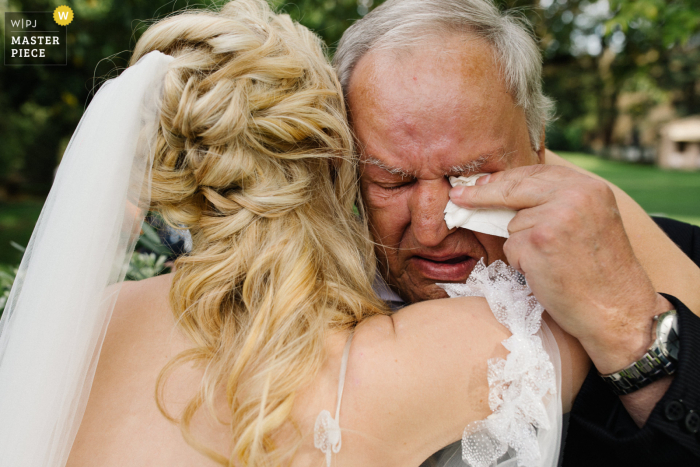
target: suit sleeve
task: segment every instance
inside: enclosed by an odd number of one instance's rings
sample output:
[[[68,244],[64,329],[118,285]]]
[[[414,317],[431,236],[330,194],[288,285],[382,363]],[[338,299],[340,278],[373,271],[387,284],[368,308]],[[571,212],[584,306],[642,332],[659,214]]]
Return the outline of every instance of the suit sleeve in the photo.
[[[642,428],[637,427],[616,395],[612,393],[593,368],[587,377],[574,403],[571,413],[563,460],[563,466],[585,466],[596,465],[637,466],[700,465],[700,319],[675,297],[663,294],[675,307],[679,316],[680,349],[678,366],[671,385],[666,393],[653,409],[647,422]],[[654,219],[673,241],[700,267],[700,227],[668,219]]]

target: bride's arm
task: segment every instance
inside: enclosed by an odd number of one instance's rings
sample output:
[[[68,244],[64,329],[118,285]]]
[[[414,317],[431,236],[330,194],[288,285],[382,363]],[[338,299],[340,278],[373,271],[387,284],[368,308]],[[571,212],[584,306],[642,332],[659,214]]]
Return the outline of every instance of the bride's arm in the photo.
[[[360,325],[356,330],[350,353],[345,390],[341,408],[340,425],[343,432],[342,450],[338,456],[338,465],[417,465],[441,448],[461,438],[462,432],[471,422],[484,419],[491,413],[488,404],[487,360],[491,358],[505,358],[508,352],[501,343],[512,334],[496,320],[484,299],[470,297],[423,302],[403,309],[391,317],[374,317]],[[588,360],[581,348],[574,344],[567,352],[562,352],[562,366],[573,369],[562,385],[579,387],[588,369]],[[553,331],[560,347],[570,345],[558,329]],[[564,404],[568,405],[572,395],[567,393]]]

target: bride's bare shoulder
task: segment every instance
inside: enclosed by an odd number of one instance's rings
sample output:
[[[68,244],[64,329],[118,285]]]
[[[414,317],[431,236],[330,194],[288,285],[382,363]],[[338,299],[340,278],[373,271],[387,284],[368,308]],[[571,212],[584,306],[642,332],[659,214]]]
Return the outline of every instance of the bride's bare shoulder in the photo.
[[[124,332],[131,333],[153,325],[169,325],[174,321],[170,319],[169,294],[173,274],[168,274],[139,281],[127,281],[122,284],[114,309],[108,332],[108,336]],[[116,345],[120,342],[112,342]]]
[[[169,306],[169,292],[172,281],[172,273],[140,281],[123,282],[109,325],[100,357],[99,363],[103,371],[111,372],[127,366],[133,371],[138,368],[150,367],[149,362],[162,359],[144,358],[157,355],[172,354],[168,349],[175,350],[184,348],[182,339],[176,339],[181,336],[176,330],[174,319]]]
[[[156,405],[155,393],[157,378],[164,366],[177,354],[191,347],[186,337],[178,330],[168,303],[172,275],[165,275],[137,282],[126,282],[122,285],[105,338],[86,410],[67,467],[78,467],[95,465],[110,466],[150,465],[154,466],[209,465],[209,461],[185,443],[177,426],[166,419]],[[177,393],[167,393],[168,397],[185,402],[195,393],[200,376],[196,371],[188,369],[177,376]],[[177,406],[167,406],[177,413]]]

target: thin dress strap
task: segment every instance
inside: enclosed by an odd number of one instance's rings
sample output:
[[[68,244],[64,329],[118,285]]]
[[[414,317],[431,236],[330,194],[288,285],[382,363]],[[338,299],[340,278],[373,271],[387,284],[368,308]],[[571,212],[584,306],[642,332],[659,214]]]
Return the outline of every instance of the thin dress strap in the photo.
[[[345,380],[350,347],[354,333],[351,332],[345,345],[342,357],[338,386],[337,405],[335,414],[335,418],[332,418],[329,411],[324,409],[317,418],[314,430],[314,441],[315,447],[322,451],[326,456],[326,461],[327,467],[331,466],[332,453],[338,453],[341,447],[341,434],[339,424],[339,416]]]
[[[335,416],[335,420],[339,423],[339,415],[341,404],[344,386],[348,360],[350,347],[354,334],[352,331],[349,336],[345,345],[342,357],[341,364],[338,387],[337,406]]]

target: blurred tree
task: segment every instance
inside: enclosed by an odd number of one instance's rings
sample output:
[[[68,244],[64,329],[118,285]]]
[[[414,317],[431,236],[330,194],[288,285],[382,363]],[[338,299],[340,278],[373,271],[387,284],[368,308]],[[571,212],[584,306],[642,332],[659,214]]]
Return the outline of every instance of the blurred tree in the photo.
[[[131,49],[152,18],[162,17],[180,8],[196,6],[183,1],[173,0],[75,0],[68,2],[60,0],[10,0],[7,4],[0,1],[0,10],[13,11],[51,11],[61,4],[67,4],[74,10],[75,20],[68,27],[68,65],[63,67],[19,66],[4,66],[0,68],[0,105],[3,111],[0,115],[0,184],[13,186],[21,182],[23,191],[41,194],[47,193],[60,157],[92,94],[105,79],[114,76],[127,65]],[[200,6],[221,4],[224,0],[209,0]]]
[[[330,53],[334,50],[344,31],[353,23],[373,8],[384,2],[383,0],[273,0],[272,4],[280,11],[286,12],[294,19],[317,33],[329,47]]]
[[[678,90],[672,101],[681,114],[700,113],[700,93],[698,89],[700,70],[700,4],[695,0],[676,0],[672,1],[652,0],[638,0],[634,2],[623,2],[619,0],[611,0],[611,8],[617,12],[606,24],[606,31],[617,29],[626,34],[632,34],[633,38],[644,39],[646,47],[635,58],[638,73],[648,73],[656,80],[661,88]]]
[[[16,185],[21,184],[22,190],[41,194],[47,193],[60,157],[91,96],[100,84],[127,66],[131,50],[142,33],[152,21],[182,9],[213,7],[223,4],[227,0],[206,0],[196,4],[182,0],[19,0],[0,1],[0,11],[50,11],[62,4],[67,4],[75,11],[75,20],[68,27],[68,50],[69,62],[66,67],[0,67],[0,138],[3,142],[0,148],[0,183],[10,192],[17,190]],[[347,27],[382,1],[364,0],[270,0],[273,5],[316,32],[331,46],[335,45]]]
[[[628,110],[633,119],[642,119],[654,105],[669,99],[680,115],[700,112],[698,89],[700,82],[700,13],[694,0],[647,0],[625,1],[617,0],[590,2],[586,0],[540,0],[543,16],[534,21],[536,32],[540,38],[545,60],[545,90],[557,100],[559,119],[551,128],[556,143],[563,145],[557,149],[580,149],[584,142],[597,142],[599,146],[609,147],[612,142],[613,129],[620,111],[619,98],[622,93],[637,93],[641,98]]]
[[[619,112],[619,95],[633,92],[640,96],[625,112],[641,121],[654,105],[668,100],[680,115],[700,113],[700,11],[695,0],[597,0],[495,0],[500,7],[512,9],[530,20],[543,52],[545,91],[557,100],[557,119],[548,130],[548,144],[555,149],[582,149],[593,142],[606,145],[611,143],[613,127]],[[93,91],[107,78],[114,76],[128,64],[129,52],[152,18],[159,18],[183,8],[195,8],[220,5],[226,0],[203,0],[198,4],[190,4],[186,0],[0,0],[0,11],[50,11],[65,2],[75,10],[75,20],[68,28],[69,65],[65,67],[0,67],[0,82],[0,184],[11,192],[19,187],[26,191],[45,193],[50,185],[55,167]],[[270,0],[273,5],[318,33],[330,47],[330,55],[347,27],[384,0]]]

